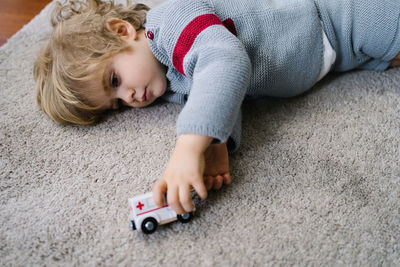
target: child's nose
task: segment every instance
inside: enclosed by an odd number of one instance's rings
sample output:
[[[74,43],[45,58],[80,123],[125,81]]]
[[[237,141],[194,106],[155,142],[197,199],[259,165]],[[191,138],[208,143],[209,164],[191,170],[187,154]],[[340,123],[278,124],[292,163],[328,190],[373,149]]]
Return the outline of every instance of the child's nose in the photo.
[[[136,90],[133,88],[127,88],[126,92],[125,93],[124,101],[128,103],[131,103],[135,98]]]

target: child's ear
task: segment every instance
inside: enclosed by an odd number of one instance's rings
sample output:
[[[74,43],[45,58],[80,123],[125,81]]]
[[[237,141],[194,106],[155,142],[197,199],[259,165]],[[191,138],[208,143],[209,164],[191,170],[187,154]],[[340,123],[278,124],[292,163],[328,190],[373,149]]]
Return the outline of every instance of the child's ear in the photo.
[[[106,25],[106,26],[109,31],[114,33],[122,37],[131,37],[135,39],[137,34],[137,32],[135,28],[128,22],[127,21],[115,18],[114,18],[107,20]]]

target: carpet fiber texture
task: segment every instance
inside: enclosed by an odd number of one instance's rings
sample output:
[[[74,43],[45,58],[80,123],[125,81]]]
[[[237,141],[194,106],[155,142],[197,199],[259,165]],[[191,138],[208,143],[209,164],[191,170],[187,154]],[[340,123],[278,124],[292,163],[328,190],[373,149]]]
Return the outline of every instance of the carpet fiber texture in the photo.
[[[43,114],[36,105],[32,72],[34,60],[50,30],[49,19],[51,3],[38,16],[15,35],[0,50],[0,266],[62,265],[105,266],[262,266],[279,264],[286,265],[400,265],[400,69],[391,69],[382,73],[363,71],[329,75],[306,94],[292,99],[270,99],[247,102],[243,105],[243,141],[240,150],[230,158],[233,183],[218,192],[211,191],[207,200],[195,199],[197,210],[193,221],[187,224],[173,223],[160,228],[154,235],[147,236],[129,229],[128,198],[151,190],[152,184],[162,175],[175,141],[175,122],[182,106],[163,102],[145,109],[131,109],[111,114],[104,122],[94,126],[59,126]]]

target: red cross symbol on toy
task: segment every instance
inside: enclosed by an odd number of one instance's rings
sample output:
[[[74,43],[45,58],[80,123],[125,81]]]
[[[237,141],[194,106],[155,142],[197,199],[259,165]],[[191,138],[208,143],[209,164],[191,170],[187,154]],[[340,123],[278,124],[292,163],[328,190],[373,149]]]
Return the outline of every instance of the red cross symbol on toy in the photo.
[[[140,202],[137,203],[139,204],[135,207],[137,208],[141,210],[142,210],[142,209],[144,205],[145,204],[143,204]]]

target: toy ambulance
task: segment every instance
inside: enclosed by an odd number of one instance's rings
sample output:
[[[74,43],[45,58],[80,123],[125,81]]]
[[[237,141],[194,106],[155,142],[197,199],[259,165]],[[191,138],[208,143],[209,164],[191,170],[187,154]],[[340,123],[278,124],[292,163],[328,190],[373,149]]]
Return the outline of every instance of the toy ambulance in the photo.
[[[146,234],[150,234],[155,232],[158,226],[164,224],[172,222],[178,220],[183,223],[189,222],[192,217],[193,213],[191,212],[177,215],[173,209],[166,204],[161,207],[156,206],[153,201],[152,191],[148,193],[137,196],[128,199],[130,212],[131,228],[134,230],[142,231]]]

